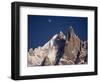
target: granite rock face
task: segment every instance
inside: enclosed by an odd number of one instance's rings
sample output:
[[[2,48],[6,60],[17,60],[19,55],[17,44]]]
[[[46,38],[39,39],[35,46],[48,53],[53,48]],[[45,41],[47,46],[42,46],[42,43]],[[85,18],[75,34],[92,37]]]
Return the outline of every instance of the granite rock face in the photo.
[[[66,64],[64,65],[69,64],[83,64],[87,62],[86,58],[87,60],[87,42],[86,41],[82,42],[79,38],[78,35],[77,37],[72,27],[70,25],[69,32],[67,34],[67,38],[65,44],[64,53],[61,59],[60,60],[59,64],[63,64],[61,65]]]
[[[75,33],[72,27],[71,25],[69,28],[69,30],[65,36],[64,34],[61,30],[60,33],[56,34],[45,44],[44,45],[34,49],[32,48],[29,49],[27,57],[28,66],[42,66],[57,65],[65,65],[80,64],[86,64],[87,62],[87,56],[88,58],[87,52],[88,54],[87,49],[88,49],[87,46],[88,48],[87,44],[88,45],[87,41],[81,41],[80,39]]]

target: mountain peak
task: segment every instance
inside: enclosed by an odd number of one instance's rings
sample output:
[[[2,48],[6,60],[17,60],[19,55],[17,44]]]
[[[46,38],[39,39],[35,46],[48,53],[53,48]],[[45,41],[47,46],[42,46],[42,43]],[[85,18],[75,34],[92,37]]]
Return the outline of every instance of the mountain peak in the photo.
[[[59,35],[60,39],[66,39],[66,37],[62,31],[60,31]]]
[[[28,54],[28,66],[39,66],[54,65],[62,65],[77,64],[83,64],[87,63],[87,47],[88,43],[85,41],[81,41],[79,37],[76,35],[72,26],[71,25],[68,29],[67,36],[61,31],[53,36],[49,41],[42,46],[40,47],[38,47],[34,49],[33,48],[29,49]]]
[[[67,36],[67,40],[71,40],[69,39],[76,36],[76,35],[72,26],[70,26],[68,30]]]
[[[72,26],[69,27],[69,32],[72,33],[74,33],[74,30]]]
[[[60,34],[63,34],[62,30],[61,32],[60,30]]]

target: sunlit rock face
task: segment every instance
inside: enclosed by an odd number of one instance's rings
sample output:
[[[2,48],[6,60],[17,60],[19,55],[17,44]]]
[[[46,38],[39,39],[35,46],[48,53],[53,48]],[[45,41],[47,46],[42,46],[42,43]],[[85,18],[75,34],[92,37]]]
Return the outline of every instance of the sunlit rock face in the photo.
[[[48,54],[45,60],[44,66],[45,65],[57,65],[64,52],[65,41],[66,39],[65,34],[64,36],[63,32],[59,32],[61,33],[54,35],[52,39],[50,41],[49,45],[50,45],[48,50]]]
[[[85,40],[83,43],[75,33],[72,27],[71,28],[70,26],[69,31],[67,34],[67,38],[65,44],[64,52],[63,56],[60,60],[59,64],[63,64],[61,65],[65,64],[63,65],[70,64],[82,64],[87,63],[87,43]]]
[[[65,44],[64,53],[63,58],[67,60],[68,62],[69,60],[74,63],[75,59],[76,61],[77,55],[79,53],[80,49],[80,39],[79,39],[77,35],[76,37],[76,33],[75,35],[73,28],[71,27],[70,26],[69,31],[67,34],[67,38]]]
[[[81,41],[80,39],[75,33],[71,25],[69,28],[69,32],[68,30],[67,35],[63,35],[65,34],[61,31],[57,34],[56,34],[46,43],[42,46],[40,46],[34,49],[32,48],[29,49],[27,57],[28,64],[26,65],[31,66],[43,66],[58,65],[65,65],[80,64],[86,64],[87,62],[87,48],[88,46],[87,41]]]

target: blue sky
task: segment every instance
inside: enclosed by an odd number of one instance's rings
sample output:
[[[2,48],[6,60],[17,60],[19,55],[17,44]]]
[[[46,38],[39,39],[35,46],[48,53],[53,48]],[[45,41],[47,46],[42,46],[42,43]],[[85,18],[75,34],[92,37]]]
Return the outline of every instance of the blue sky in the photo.
[[[87,36],[88,32],[87,34],[88,30],[87,32],[88,21],[87,17],[75,17],[59,16],[50,16],[34,15],[28,15],[28,49],[31,48],[35,48],[39,46],[41,46],[47,42],[47,41],[51,39],[51,37],[57,33],[61,32],[60,31],[60,30],[64,32],[65,35],[68,31],[69,26],[72,26],[75,32],[79,37],[80,39],[84,41],[87,40]]]

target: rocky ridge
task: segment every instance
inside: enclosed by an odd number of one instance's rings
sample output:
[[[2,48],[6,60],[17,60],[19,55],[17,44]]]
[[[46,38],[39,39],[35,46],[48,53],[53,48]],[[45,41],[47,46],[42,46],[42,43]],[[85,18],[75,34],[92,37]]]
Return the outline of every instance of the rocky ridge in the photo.
[[[26,65],[31,66],[42,66],[57,65],[65,65],[80,64],[86,64],[87,62],[87,48],[88,46],[87,41],[81,41],[80,39],[75,33],[71,25],[67,34],[68,35],[64,35],[64,34],[61,30],[60,33],[54,35],[47,43],[42,46],[38,46],[40,47],[34,49],[32,48],[29,49],[27,57],[28,64]]]

